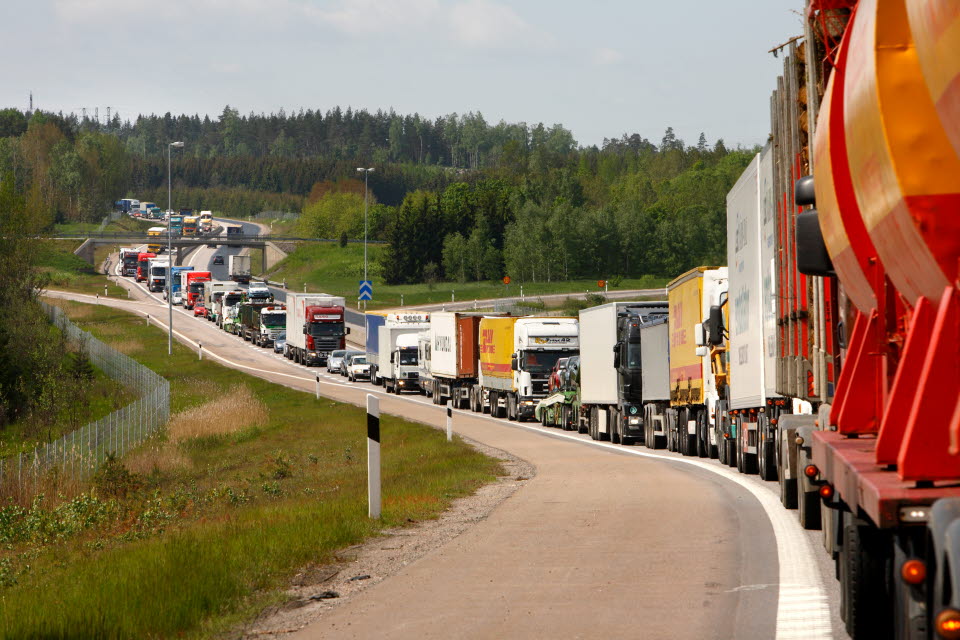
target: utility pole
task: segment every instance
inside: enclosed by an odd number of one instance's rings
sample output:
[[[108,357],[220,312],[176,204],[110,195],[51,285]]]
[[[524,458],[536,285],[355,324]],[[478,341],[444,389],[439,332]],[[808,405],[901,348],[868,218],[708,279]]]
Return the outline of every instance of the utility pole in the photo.
[[[365,177],[364,214],[364,281],[368,281],[368,255],[367,251],[368,235],[368,179],[369,173],[374,171],[374,168],[357,168],[357,171],[363,173]],[[366,309],[366,305],[364,301],[364,309]]]
[[[168,245],[168,264],[166,281],[168,305],[168,356],[172,354],[172,326],[173,322],[172,309],[172,295],[173,273],[174,261],[172,251],[172,242],[171,223],[168,215],[167,227]],[[172,148],[184,148],[184,142],[179,141],[168,143],[168,211],[172,211],[172,189],[171,156]]]

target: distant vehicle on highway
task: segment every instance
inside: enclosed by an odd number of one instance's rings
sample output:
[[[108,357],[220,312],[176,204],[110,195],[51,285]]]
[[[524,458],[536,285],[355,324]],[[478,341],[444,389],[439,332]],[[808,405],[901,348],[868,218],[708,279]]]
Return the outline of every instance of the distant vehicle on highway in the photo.
[[[347,352],[346,350],[333,350],[327,360],[327,373],[340,372],[343,363],[344,357]]]
[[[213,264],[216,265],[223,265],[224,263],[224,257],[221,255],[215,255],[214,257]]]
[[[281,331],[279,335],[275,338],[274,343],[273,349],[275,353],[283,353],[286,342],[286,331]]]
[[[348,368],[354,358],[360,356],[366,356],[366,353],[362,351],[351,350],[347,350],[343,357],[340,369],[341,376],[348,377]]]
[[[172,297],[172,305],[182,305],[183,302],[182,291],[178,290],[173,292]]]
[[[194,316],[199,317],[206,318],[208,314],[204,301],[201,299],[195,303],[194,308]]]

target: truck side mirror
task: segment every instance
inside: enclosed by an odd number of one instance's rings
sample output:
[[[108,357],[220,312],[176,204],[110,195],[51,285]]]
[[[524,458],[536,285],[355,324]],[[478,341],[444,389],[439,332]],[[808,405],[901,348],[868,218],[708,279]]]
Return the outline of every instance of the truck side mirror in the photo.
[[[724,329],[722,307],[718,305],[714,305],[710,307],[709,316],[707,322],[707,343],[712,346],[720,346],[723,342],[723,335]]]
[[[704,332],[704,327],[702,323],[697,323],[694,328],[695,345],[698,347],[706,345],[706,340]]]
[[[302,331],[305,336],[307,333],[307,326],[306,322],[303,326],[303,330]]]
[[[620,349],[622,343],[618,342],[618,343],[614,345],[613,350],[614,355],[613,360],[613,365],[615,369],[620,367]]]
[[[518,361],[517,354],[515,353],[511,355],[511,370],[513,371],[517,371],[518,369]]]
[[[349,335],[351,331],[352,330],[348,327],[346,327],[345,330],[345,335]]]
[[[829,277],[835,275],[832,261],[826,248],[818,218],[818,213],[815,208],[796,215],[796,235],[797,269],[800,273],[805,275]]]
[[[395,355],[396,354],[392,353],[390,355],[390,362],[392,365],[395,361]]]

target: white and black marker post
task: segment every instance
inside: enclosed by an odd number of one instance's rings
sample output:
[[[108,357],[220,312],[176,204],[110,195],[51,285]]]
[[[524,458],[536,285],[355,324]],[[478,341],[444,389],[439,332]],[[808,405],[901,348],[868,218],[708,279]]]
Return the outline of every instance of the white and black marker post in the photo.
[[[198,341],[198,359],[201,360],[202,360],[202,343]]]
[[[374,519],[379,519],[381,514],[380,432],[379,402],[377,397],[372,394],[367,394],[367,434],[368,470],[368,490],[369,518]]]
[[[318,373],[316,376],[316,399],[319,400],[320,398],[320,378]]]
[[[448,441],[452,441],[452,400],[448,400],[446,408],[446,432]]]

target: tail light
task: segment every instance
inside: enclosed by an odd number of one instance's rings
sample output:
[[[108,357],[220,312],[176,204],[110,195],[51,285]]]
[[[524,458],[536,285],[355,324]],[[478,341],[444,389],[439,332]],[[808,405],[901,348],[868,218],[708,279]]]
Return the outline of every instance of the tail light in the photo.
[[[904,582],[913,585],[918,585],[924,583],[927,573],[925,564],[922,560],[916,559],[911,559],[904,562],[901,567],[901,577]]]
[[[812,465],[807,465],[804,469],[804,474],[809,478],[813,479],[818,475],[819,471],[816,466],[811,464]]]
[[[823,484],[819,489],[819,494],[821,498],[828,501],[833,498],[834,492],[833,487],[829,484]]]
[[[940,637],[950,640],[956,640],[960,639],[960,612],[955,609],[945,609],[937,615],[936,622],[936,629]]]

